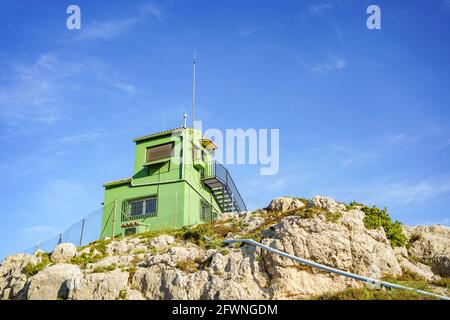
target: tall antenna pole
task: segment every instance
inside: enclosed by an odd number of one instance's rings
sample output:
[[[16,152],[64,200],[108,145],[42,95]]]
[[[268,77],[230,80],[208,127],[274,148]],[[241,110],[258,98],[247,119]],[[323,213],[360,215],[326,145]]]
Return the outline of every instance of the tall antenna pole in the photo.
[[[192,96],[192,127],[194,130],[195,116],[195,107],[196,81],[196,54],[194,49],[193,66],[193,77]]]

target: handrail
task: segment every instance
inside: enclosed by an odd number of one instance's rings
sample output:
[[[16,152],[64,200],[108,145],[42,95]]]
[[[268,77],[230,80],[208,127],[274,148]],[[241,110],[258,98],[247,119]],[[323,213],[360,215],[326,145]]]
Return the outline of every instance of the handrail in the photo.
[[[246,211],[246,206],[241,195],[240,195],[239,191],[234,182],[227,168],[218,162],[216,161],[210,161],[212,162],[207,162],[207,166],[211,165],[211,172],[209,172],[202,178],[206,178],[213,177],[218,178],[223,183],[230,189],[233,195],[233,201],[237,203],[238,206],[241,211]]]
[[[363,276],[344,271],[321,264],[306,260],[276,249],[272,248],[268,246],[251,239],[229,239],[222,242],[226,244],[239,243],[247,243],[279,255],[310,266],[323,270],[354,279],[372,284],[386,287],[390,288],[407,290],[416,292],[420,294],[432,296],[445,300],[450,300],[450,297],[446,296],[401,285],[368,277]]]

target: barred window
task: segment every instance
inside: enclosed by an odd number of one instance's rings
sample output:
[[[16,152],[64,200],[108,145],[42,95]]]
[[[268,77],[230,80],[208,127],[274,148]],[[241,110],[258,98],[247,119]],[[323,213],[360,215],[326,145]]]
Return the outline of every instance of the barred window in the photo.
[[[150,216],[156,216],[157,206],[157,200],[156,196],[151,198],[141,199],[133,201],[130,202],[130,216],[139,216],[143,215]]]

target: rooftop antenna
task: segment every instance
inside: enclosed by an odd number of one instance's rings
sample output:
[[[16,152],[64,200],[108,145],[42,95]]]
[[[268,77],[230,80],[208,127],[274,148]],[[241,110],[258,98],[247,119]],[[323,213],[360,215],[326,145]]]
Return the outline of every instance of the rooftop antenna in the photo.
[[[195,116],[195,103],[196,85],[196,53],[194,49],[193,64],[193,77],[192,96],[192,127],[194,130]]]

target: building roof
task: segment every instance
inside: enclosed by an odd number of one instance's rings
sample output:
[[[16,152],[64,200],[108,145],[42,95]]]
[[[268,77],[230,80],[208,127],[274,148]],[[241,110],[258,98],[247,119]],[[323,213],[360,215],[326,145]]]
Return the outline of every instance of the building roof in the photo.
[[[108,182],[103,185],[105,187],[117,186],[127,184],[131,182],[132,182],[132,177],[127,177],[129,178],[119,179],[121,180],[116,180]]]
[[[159,136],[168,134],[173,132],[178,131],[183,129],[183,127],[180,127],[176,128],[168,130],[155,133],[140,137],[136,138],[132,141],[137,142],[138,142],[146,140]]]

